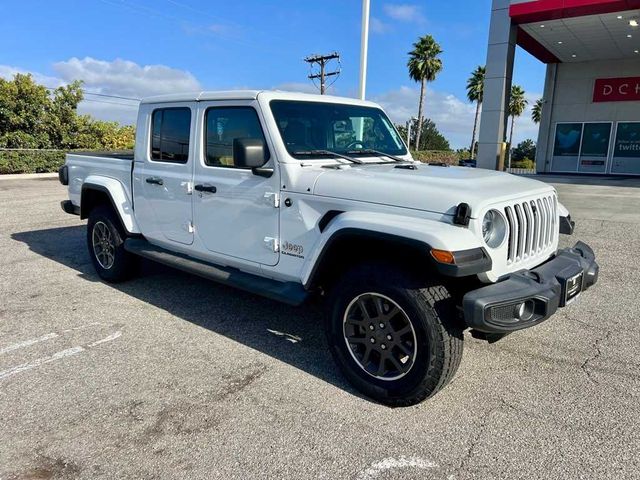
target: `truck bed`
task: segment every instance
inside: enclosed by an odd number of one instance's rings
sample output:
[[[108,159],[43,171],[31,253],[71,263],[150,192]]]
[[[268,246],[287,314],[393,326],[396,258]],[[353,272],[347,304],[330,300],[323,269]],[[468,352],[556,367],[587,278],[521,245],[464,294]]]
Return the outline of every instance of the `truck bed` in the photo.
[[[134,154],[133,150],[122,150],[120,151],[79,151],[70,153],[70,155],[73,155],[89,157],[101,157],[118,159],[134,161]]]
[[[116,181],[120,183],[128,201],[132,198],[131,176],[134,157],[133,152],[121,151],[101,152],[91,151],[89,152],[74,152],[66,155],[66,164],[69,169],[69,198],[75,206],[80,206],[82,186],[87,182],[91,183],[93,178],[98,178],[100,182],[109,181]]]

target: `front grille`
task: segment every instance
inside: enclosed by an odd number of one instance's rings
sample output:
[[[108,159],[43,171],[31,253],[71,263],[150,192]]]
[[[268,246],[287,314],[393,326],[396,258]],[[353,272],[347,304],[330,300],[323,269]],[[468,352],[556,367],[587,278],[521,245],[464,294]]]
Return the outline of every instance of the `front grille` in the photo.
[[[557,200],[554,194],[507,206],[504,209],[508,224],[508,247],[507,260],[508,264],[519,262],[535,256],[545,250],[554,243],[557,232]]]

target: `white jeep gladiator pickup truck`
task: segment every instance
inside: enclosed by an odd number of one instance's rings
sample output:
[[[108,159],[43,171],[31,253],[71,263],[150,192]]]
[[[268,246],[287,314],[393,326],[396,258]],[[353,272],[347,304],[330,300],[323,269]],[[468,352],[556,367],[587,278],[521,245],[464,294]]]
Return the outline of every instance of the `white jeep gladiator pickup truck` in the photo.
[[[169,95],[142,100],[139,110],[134,155],[69,154],[58,176],[68,188],[69,200],[61,202],[64,210],[88,219],[87,240],[89,253],[99,277],[111,283],[131,277],[138,256],[296,306],[312,295],[326,296],[328,346],[346,377],[365,394],[391,406],[411,405],[435,394],[451,380],[461,360],[464,330],[489,341],[546,320],[596,282],[599,270],[592,250],[580,241],[571,249],[557,250],[559,233],[572,234],[573,223],[552,187],[534,180],[488,170],[415,163],[394,126],[377,104],[345,98],[266,91],[235,91]]]

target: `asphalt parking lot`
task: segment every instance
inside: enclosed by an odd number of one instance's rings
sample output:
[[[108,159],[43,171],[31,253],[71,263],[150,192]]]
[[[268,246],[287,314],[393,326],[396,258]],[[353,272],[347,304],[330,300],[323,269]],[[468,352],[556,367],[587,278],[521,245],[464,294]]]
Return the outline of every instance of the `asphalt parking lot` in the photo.
[[[553,319],[533,329],[514,334],[493,345],[465,336],[465,354],[454,382],[434,398],[415,407],[393,410],[364,399],[341,377],[328,354],[321,327],[321,307],[291,308],[162,267],[145,264],[141,278],[114,287],[103,283],[95,276],[85,247],[85,223],[62,212],[58,204],[67,194],[56,178],[0,178],[0,478],[220,478],[403,479],[640,478],[640,273],[640,180],[543,177],[555,185],[578,225],[574,237],[562,238],[564,246],[581,238],[594,248],[601,267],[600,283]]]

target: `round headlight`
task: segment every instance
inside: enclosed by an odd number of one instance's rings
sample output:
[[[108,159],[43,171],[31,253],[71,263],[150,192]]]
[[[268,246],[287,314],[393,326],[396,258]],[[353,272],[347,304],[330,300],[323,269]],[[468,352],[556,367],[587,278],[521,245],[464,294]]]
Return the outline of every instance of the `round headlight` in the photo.
[[[496,210],[489,210],[484,216],[482,224],[482,232],[485,243],[492,248],[496,248],[500,246],[505,238],[507,229],[506,227],[506,223],[503,216]]]

